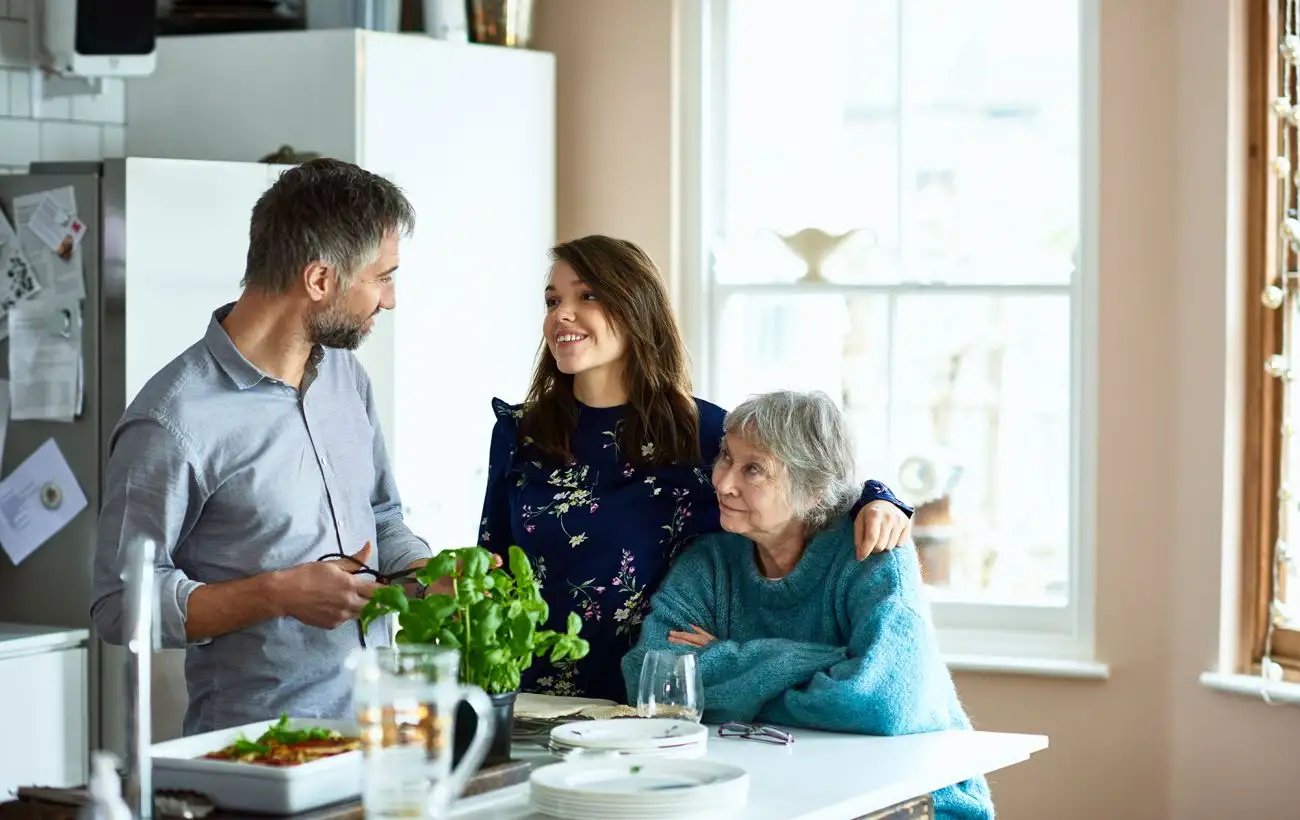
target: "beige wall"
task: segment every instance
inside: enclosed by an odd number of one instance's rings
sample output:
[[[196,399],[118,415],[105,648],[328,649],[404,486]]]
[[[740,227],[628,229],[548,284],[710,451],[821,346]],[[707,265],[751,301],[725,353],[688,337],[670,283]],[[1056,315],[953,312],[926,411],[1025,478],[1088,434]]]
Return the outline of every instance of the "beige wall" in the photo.
[[[674,0],[552,0],[536,4],[535,47],[557,53],[557,237],[561,241],[592,233],[603,233],[635,240],[673,278],[675,205],[674,184]]]
[[[1009,819],[1300,817],[1295,780],[1300,762],[1300,706],[1275,706],[1203,689],[1196,679],[1220,654],[1221,587],[1234,570],[1239,396],[1227,387],[1243,365],[1239,343],[1243,292],[1239,254],[1241,69],[1239,65],[1240,0],[1101,0],[1101,215],[1097,562],[1099,655],[1112,666],[1112,679],[1100,682],[961,674],[959,688],[980,729],[1047,733],[1052,747],[1032,760],[991,777],[1000,815]],[[541,45],[558,53],[560,86],[560,235],[603,229],[641,240],[664,260],[675,242],[671,183],[674,48],[670,0],[555,0],[539,5]]]

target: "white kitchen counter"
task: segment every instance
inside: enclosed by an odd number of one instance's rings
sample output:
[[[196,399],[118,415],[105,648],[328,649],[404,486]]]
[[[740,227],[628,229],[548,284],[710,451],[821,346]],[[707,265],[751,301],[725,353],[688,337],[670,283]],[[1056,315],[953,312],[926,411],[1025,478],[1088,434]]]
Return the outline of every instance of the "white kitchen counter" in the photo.
[[[750,791],[746,809],[734,816],[739,820],[834,820],[859,817],[982,774],[986,774],[1028,760],[1031,755],[1048,747],[1047,736],[985,732],[944,732],[894,737],[872,737],[795,729],[795,743],[789,746],[768,745],[753,741],[710,736],[707,759],[742,767],[750,774]],[[461,801],[452,816],[466,820],[517,820],[546,817],[529,809],[527,783]],[[546,752],[516,745],[515,758],[553,760]]]
[[[0,701],[11,705],[0,719],[0,733],[13,742],[0,745],[0,801],[19,786],[35,785],[65,787],[85,784],[87,774],[89,729],[88,714],[88,630],[0,623]]]
[[[0,659],[79,646],[87,642],[90,634],[88,629],[64,628],[0,622]]]

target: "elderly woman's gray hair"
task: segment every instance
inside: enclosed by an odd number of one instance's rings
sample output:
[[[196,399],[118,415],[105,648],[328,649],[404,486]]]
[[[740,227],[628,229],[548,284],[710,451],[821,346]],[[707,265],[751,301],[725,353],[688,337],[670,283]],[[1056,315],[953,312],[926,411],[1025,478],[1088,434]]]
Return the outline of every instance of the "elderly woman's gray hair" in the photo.
[[[788,478],[791,505],[798,517],[813,531],[823,528],[833,519],[848,512],[861,493],[856,481],[852,438],[842,414],[829,397],[823,392],[777,391],[751,397],[725,416],[724,432],[742,438],[755,447],[768,453],[782,465]]]

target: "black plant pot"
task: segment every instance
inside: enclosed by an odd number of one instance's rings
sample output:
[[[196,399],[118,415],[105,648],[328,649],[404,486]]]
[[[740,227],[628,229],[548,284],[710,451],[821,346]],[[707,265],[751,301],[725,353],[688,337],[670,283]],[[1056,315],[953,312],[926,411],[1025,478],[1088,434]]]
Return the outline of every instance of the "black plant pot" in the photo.
[[[491,718],[494,725],[493,737],[482,765],[486,766],[509,761],[511,757],[511,743],[513,731],[515,701],[518,691],[488,695],[493,707]],[[477,727],[477,714],[467,703],[463,702],[458,707],[454,728],[453,749],[453,766],[459,765],[473,738]]]

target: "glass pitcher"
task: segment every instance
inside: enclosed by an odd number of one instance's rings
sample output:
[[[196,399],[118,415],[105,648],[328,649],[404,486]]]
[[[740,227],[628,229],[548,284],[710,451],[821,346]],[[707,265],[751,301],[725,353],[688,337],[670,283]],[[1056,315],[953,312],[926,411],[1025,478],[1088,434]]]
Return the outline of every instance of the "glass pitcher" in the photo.
[[[362,802],[367,818],[440,818],[446,814],[484,758],[493,736],[492,702],[480,688],[461,684],[458,677],[459,653],[455,650],[431,645],[400,645],[359,649],[350,660],[353,676],[353,699],[364,756]],[[455,716],[460,702],[465,700],[477,715],[475,734],[459,766],[452,767]]]

